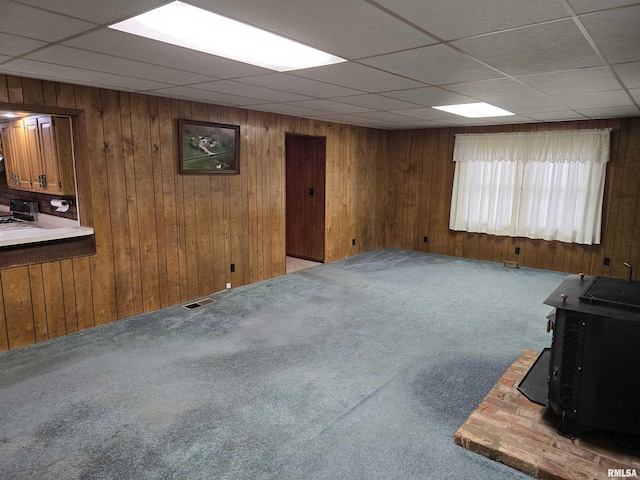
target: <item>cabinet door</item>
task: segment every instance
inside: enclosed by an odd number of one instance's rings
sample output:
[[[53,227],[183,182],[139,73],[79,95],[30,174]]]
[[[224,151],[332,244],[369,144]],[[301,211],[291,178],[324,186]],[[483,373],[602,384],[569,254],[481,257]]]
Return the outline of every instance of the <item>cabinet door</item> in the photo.
[[[12,170],[11,175],[16,174],[14,182],[10,182],[10,187],[25,190],[33,190],[32,185],[32,176],[30,166],[30,159],[31,151],[35,150],[35,154],[38,155],[38,145],[36,136],[35,143],[29,146],[27,126],[25,120],[11,122],[11,135],[13,143],[13,157],[11,161]],[[37,129],[31,128],[32,143],[34,141],[33,136],[37,134]]]
[[[28,118],[23,120],[24,126],[24,150],[26,155],[20,163],[23,163],[24,174],[29,176],[29,184],[21,178],[20,182],[23,189],[35,190],[39,190],[39,178],[42,173],[41,164],[41,154],[38,124],[36,118]]]
[[[14,144],[15,143],[12,137],[11,124],[9,122],[0,124],[0,134],[2,141],[6,178],[7,176],[7,183],[9,187],[15,187],[17,179],[14,174],[16,173],[13,161],[16,154],[16,148]]]
[[[59,167],[57,156],[56,141],[52,117],[38,117],[38,126],[41,145],[41,173],[38,184],[34,189],[47,193],[60,193],[62,190]]]
[[[44,193],[64,195],[76,195],[73,159],[73,146],[71,130],[71,120],[67,117],[44,116],[38,118],[38,124],[41,152],[41,167],[42,175],[40,179],[42,183],[38,188]]]

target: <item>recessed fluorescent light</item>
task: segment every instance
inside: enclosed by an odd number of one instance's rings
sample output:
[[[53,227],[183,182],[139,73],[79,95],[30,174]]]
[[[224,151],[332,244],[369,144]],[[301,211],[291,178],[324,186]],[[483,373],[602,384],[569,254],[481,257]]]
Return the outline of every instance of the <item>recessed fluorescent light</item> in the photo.
[[[110,28],[156,40],[282,72],[343,62],[346,60],[259,29],[241,23],[184,3],[177,1],[110,26]]]
[[[2,114],[3,117],[12,118],[17,118],[18,116],[18,115],[11,113],[6,113]]]
[[[473,103],[455,105],[439,106],[434,106],[433,108],[457,115],[463,116],[469,118],[493,117],[515,115],[514,113],[505,110],[483,102]]]

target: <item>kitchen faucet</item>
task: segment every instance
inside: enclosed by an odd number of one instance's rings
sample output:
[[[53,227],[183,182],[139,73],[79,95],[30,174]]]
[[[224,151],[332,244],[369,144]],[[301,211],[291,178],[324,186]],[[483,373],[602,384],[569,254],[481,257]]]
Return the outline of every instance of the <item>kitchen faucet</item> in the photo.
[[[624,262],[624,266],[628,268],[629,270],[628,276],[628,280],[627,280],[630,284],[632,281],[632,275],[633,269],[631,265],[629,263],[625,262]]]

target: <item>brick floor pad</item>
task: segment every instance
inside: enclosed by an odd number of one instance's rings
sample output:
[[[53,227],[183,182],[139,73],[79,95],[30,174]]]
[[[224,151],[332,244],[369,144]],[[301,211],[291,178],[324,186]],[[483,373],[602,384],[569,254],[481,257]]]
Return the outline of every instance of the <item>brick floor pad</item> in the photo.
[[[529,401],[517,390],[517,386],[538,356],[538,352],[526,349],[507,370],[477,408],[456,432],[454,440],[456,444],[522,471],[534,477],[546,480],[556,479],[577,480],[598,480],[612,478],[640,478],[640,451],[626,449],[617,445],[619,441],[614,435],[603,432],[581,436],[572,440],[558,434],[557,423],[559,417],[547,409]]]

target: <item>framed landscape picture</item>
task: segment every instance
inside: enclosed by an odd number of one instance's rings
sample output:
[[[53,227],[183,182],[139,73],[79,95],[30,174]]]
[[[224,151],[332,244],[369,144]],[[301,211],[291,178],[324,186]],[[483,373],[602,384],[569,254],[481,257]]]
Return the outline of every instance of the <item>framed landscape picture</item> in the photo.
[[[180,163],[179,168],[180,174],[239,174],[239,156],[240,126],[178,119],[180,153],[179,158]]]

